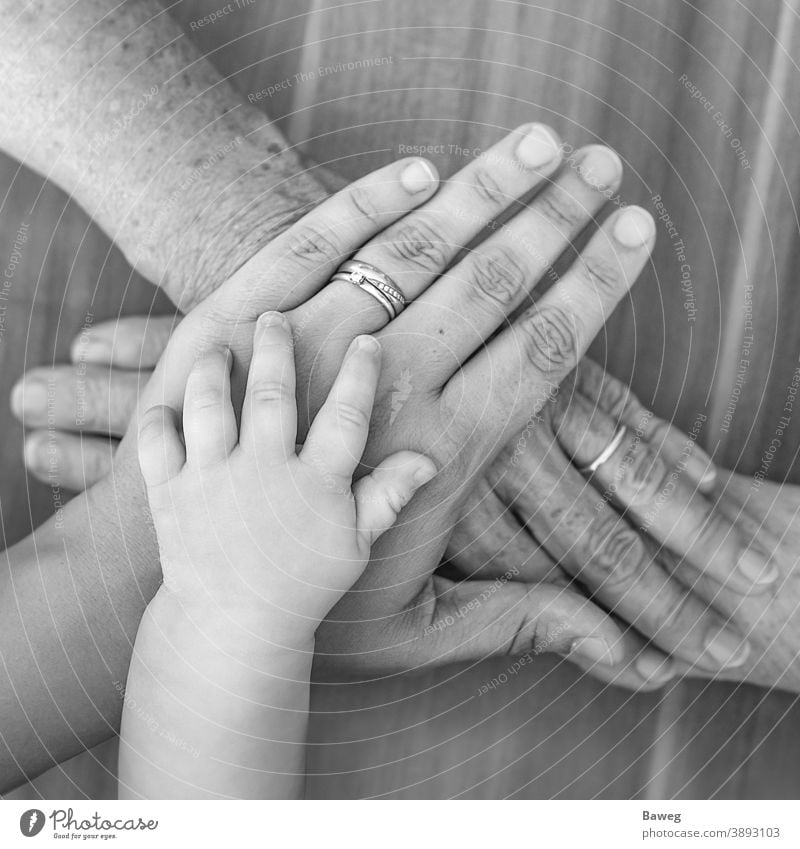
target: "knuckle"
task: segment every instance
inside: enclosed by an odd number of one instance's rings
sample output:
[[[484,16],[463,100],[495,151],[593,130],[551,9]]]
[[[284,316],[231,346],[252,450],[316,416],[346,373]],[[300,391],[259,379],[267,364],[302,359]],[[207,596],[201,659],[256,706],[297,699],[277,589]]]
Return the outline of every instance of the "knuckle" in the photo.
[[[427,271],[437,271],[443,269],[447,262],[447,246],[443,237],[435,226],[418,214],[412,219],[398,226],[391,234],[391,241],[385,242],[385,247],[398,259],[404,263],[411,263]]]
[[[576,317],[560,307],[551,305],[538,307],[535,312],[523,322],[522,327],[526,355],[533,366],[543,375],[552,371],[563,372],[569,370],[577,360],[578,345],[577,336]]]
[[[621,271],[618,265],[602,257],[593,256],[579,258],[577,266],[579,276],[591,287],[602,295],[612,294],[618,292],[622,285]]]
[[[588,528],[589,552],[587,565],[602,581],[605,589],[620,591],[630,589],[642,572],[642,567],[645,556],[645,548],[641,537],[616,514],[607,513],[592,520]]]
[[[316,228],[308,225],[301,225],[299,232],[291,234],[288,244],[288,250],[291,257],[298,265],[315,269],[321,264],[339,259],[341,253],[337,245],[325,234]]]
[[[288,401],[292,395],[289,388],[283,381],[277,380],[257,380],[250,386],[249,391],[251,402],[255,404],[267,404]]]
[[[479,166],[475,168],[474,177],[474,190],[480,201],[493,207],[498,208],[505,208],[509,201],[509,197],[508,193],[504,191],[486,167]]]
[[[615,482],[618,494],[631,506],[641,506],[653,503],[659,496],[668,497],[670,490],[669,469],[662,459],[646,445],[637,440],[626,453],[621,462],[615,475]]]
[[[525,273],[522,265],[512,251],[505,248],[495,248],[488,252],[475,254],[471,264],[471,273],[473,284],[468,290],[482,299],[505,308],[511,306],[517,299],[525,284]]]
[[[355,404],[344,402],[337,402],[335,406],[335,414],[337,422],[343,426],[351,428],[366,428],[369,424],[369,417],[364,409]]]
[[[584,209],[564,191],[558,191],[554,188],[545,192],[536,200],[534,208],[561,231],[571,232],[581,224],[588,216]]]
[[[351,202],[360,216],[364,217],[374,224],[379,224],[381,217],[380,212],[371,193],[363,187],[357,186],[349,190],[349,196]]]

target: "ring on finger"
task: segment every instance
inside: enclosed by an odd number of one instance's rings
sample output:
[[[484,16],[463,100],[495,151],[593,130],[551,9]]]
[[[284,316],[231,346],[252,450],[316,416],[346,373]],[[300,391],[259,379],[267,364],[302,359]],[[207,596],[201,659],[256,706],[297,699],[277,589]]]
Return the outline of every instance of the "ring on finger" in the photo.
[[[407,303],[405,296],[390,277],[375,266],[356,260],[349,260],[341,265],[331,280],[341,280],[357,286],[369,294],[383,306],[391,320],[397,317],[405,307]]]
[[[594,461],[590,464],[581,468],[580,472],[584,474],[591,475],[595,473],[598,469],[612,457],[623,441],[627,432],[627,427],[620,423],[610,441],[606,447]]]

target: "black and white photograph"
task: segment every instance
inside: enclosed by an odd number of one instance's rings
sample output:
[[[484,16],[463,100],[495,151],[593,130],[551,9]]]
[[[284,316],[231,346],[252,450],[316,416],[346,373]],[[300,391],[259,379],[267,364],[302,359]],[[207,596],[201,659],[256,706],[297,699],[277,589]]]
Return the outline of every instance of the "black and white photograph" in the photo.
[[[281,845],[344,839],[343,846],[375,845],[384,829],[416,842],[417,802],[482,799],[496,824],[434,808],[428,838],[463,844],[556,839],[563,845],[800,846],[800,248],[800,0],[0,0],[0,528],[0,845],[29,845],[27,839],[114,840],[140,845],[263,845],[263,816],[293,822]],[[343,834],[365,812],[371,832]],[[312,817],[278,800],[318,804]]]

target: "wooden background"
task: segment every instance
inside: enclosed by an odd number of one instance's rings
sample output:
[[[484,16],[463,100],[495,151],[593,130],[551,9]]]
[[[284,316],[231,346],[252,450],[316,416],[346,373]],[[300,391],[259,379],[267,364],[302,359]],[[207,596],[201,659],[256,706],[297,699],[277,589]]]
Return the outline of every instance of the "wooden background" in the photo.
[[[662,416],[689,428],[700,412],[710,417],[702,438],[723,464],[754,472],[774,430],[800,350],[800,291],[793,273],[800,244],[795,206],[800,167],[797,151],[800,96],[798,0],[630,0],[542,0],[419,0],[350,2],[239,0],[242,7],[192,36],[245,95],[289,78],[292,84],[260,104],[306,152],[351,178],[395,157],[401,143],[486,147],[508,130],[531,119],[549,122],[575,146],[596,140],[616,147],[627,165],[622,197],[650,208],[659,193],[683,240],[692,286],[684,290],[671,238],[662,227],[653,265],[614,318],[596,353]],[[579,677],[569,667],[542,660],[490,695],[475,697],[478,687],[509,664],[503,658],[471,668],[456,667],[381,684],[315,688],[308,795],[319,797],[396,797],[643,798],[682,797],[796,798],[800,793],[800,711],[793,696],[724,684],[683,683],[656,695],[635,696]],[[68,342],[91,310],[95,319],[145,310],[151,293],[141,281],[121,295],[130,273],[124,261],[80,210],[54,189],[5,158],[0,161],[0,186],[10,189],[0,213],[0,260],[6,263],[21,219],[30,221],[30,236],[10,291],[9,319],[0,342],[0,392],[4,396],[24,368],[66,357]],[[1,490],[7,544],[23,536],[53,508],[50,490],[27,480],[20,460],[22,432],[5,411]],[[113,796],[114,745],[108,744],[44,776],[14,797]],[[750,302],[755,326],[753,361],[728,433],[719,428],[732,391]],[[789,465],[800,440],[797,417],[769,476],[800,481]],[[222,4],[204,0],[178,7],[184,26]],[[321,75],[317,68],[371,58],[384,63]],[[683,73],[715,107],[708,113],[679,80]],[[433,157],[445,177],[459,168],[460,156]]]

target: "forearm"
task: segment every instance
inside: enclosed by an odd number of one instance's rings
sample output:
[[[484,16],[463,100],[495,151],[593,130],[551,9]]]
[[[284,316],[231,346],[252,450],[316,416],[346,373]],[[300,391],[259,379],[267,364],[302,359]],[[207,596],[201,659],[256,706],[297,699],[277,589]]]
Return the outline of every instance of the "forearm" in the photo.
[[[125,694],[120,749],[119,790],[121,798],[297,798],[303,795],[310,670],[313,653],[313,638],[296,650],[247,649],[253,641],[248,634],[232,635],[230,625],[214,626],[215,616],[192,617],[164,591],[159,592],[145,613],[137,637]]]
[[[144,607],[157,588],[160,577],[149,533],[125,533],[116,518],[116,506],[107,489],[78,497],[30,537],[5,552],[0,599],[0,791],[4,791],[114,734],[119,722],[123,689],[133,641]]]
[[[184,309],[194,305],[267,242],[326,194],[263,113],[240,98],[155,0],[119,3],[108,0],[54,0],[29,2],[22,13],[17,4],[1,0],[7,26],[0,38],[0,66],[5,84],[0,92],[0,143],[5,150],[57,183],[81,204],[118,245],[135,268],[163,289]]]

